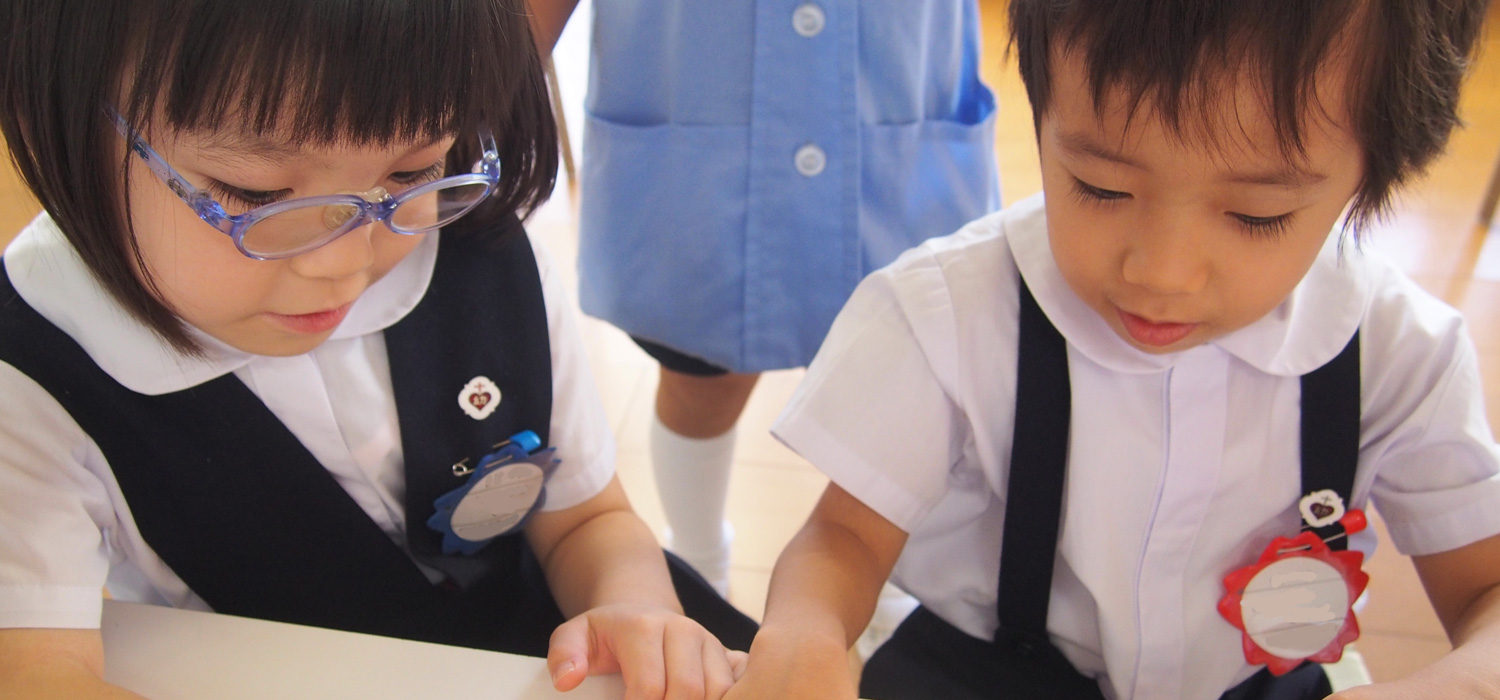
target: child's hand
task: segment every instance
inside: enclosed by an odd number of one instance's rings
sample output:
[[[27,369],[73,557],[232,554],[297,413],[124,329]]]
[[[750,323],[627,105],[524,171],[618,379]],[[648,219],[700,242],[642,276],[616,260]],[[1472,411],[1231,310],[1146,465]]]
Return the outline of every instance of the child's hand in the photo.
[[[1500,700],[1500,682],[1491,679],[1487,685],[1475,678],[1431,678],[1421,682],[1413,676],[1395,681],[1357,687],[1330,695],[1326,700],[1430,700],[1437,697],[1446,700]]]
[[[625,700],[719,700],[745,670],[746,653],[726,650],[718,639],[693,620],[669,610],[642,605],[618,604],[591,609],[556,628],[551,638],[547,663],[556,689],[566,692],[578,686],[588,674],[622,673],[626,687]]]
[[[752,646],[750,663],[743,676],[725,696],[725,700],[854,700],[857,696],[857,689],[848,651],[837,642],[805,636],[796,631],[783,633],[763,627]]]
[[[1500,668],[1490,653],[1468,654],[1461,650],[1441,658],[1432,664],[1420,669],[1401,679],[1353,688],[1328,696],[1328,700],[1430,700],[1436,698],[1444,700],[1500,700]]]

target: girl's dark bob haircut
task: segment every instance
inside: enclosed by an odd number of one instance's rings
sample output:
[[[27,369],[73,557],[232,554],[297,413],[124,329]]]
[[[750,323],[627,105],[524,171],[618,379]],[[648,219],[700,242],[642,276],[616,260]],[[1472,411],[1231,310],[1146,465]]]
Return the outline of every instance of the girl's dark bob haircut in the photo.
[[[104,109],[112,105],[142,133],[206,130],[241,124],[246,132],[299,146],[371,145],[452,135],[458,140],[448,159],[448,174],[466,173],[479,156],[477,132],[483,124],[496,136],[503,176],[493,196],[458,224],[469,231],[500,231],[508,217],[527,213],[551,193],[557,166],[556,132],[542,69],[532,40],[524,0],[7,0],[0,4],[0,125],[22,177],[101,283],[125,308],[180,351],[200,352],[185,324],[161,300],[142,261],[130,223],[125,183],[131,160]]]
[[[1320,75],[1341,50],[1348,115],[1331,115],[1347,119],[1362,151],[1364,173],[1344,223],[1356,233],[1387,210],[1392,192],[1440,154],[1458,120],[1459,88],[1474,50],[1489,0],[1017,0],[1010,0],[1011,40],[1038,124],[1049,106],[1053,51],[1072,51],[1082,58],[1095,105],[1102,110],[1105,97],[1119,89],[1134,110],[1149,100],[1156,116],[1179,134],[1202,125],[1235,79],[1258,79],[1265,107],[1277,130],[1280,150],[1290,158],[1300,154],[1307,117],[1320,107],[1315,92]]]

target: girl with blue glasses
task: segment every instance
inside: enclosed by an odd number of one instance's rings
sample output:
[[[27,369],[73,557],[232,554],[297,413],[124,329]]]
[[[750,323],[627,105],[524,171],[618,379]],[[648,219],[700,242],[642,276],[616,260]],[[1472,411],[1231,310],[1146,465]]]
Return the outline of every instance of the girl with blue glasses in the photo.
[[[0,286],[0,600],[0,698],[129,696],[102,681],[101,588],[114,598],[455,645],[548,656],[554,686],[570,690],[592,673],[621,672],[631,697],[719,698],[738,673],[755,626],[661,548],[631,508],[614,473],[613,443],[557,273],[530,243],[520,222],[553,187],[557,148],[547,94],[521,0],[255,0],[15,0],[0,7],[0,127],[23,177],[45,210],[5,250]]]

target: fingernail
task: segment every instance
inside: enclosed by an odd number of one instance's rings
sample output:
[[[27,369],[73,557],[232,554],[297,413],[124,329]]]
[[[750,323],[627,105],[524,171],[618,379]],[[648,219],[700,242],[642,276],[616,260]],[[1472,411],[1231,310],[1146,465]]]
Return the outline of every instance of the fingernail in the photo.
[[[554,684],[557,684],[558,680],[572,671],[576,668],[576,664],[570,660],[564,662],[553,672],[552,677]]]

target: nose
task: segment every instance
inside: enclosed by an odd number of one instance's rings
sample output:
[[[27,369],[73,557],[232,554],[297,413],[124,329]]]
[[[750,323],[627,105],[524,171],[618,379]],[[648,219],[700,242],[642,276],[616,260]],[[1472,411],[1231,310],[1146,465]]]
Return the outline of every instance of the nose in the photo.
[[[342,279],[354,275],[371,266],[375,259],[372,237],[376,226],[381,224],[372,222],[349,231],[338,238],[318,248],[290,259],[290,267],[297,274],[305,278]]]
[[[1145,222],[1144,227],[1129,237],[1129,243],[1122,260],[1122,276],[1126,282],[1157,294],[1168,295],[1189,294],[1202,291],[1208,283],[1212,266],[1200,232],[1185,222],[1158,220]]]

